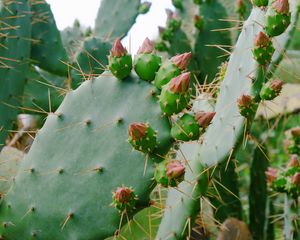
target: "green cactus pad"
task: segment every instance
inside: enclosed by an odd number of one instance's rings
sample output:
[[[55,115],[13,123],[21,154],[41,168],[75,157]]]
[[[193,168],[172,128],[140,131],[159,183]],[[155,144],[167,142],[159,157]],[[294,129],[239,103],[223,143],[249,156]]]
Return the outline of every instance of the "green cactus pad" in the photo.
[[[76,58],[73,64],[74,70],[73,68],[71,72],[72,78],[72,85],[73,89],[78,87],[83,81],[92,79],[98,76],[105,71],[108,61],[107,57],[112,46],[109,42],[102,41],[102,40],[94,37],[90,37],[85,39],[85,40],[77,50]]]
[[[156,75],[154,83],[157,88],[160,89],[165,85],[173,78],[179,75],[181,75],[180,74],[182,70],[175,65],[172,61],[168,59],[168,60],[165,61],[159,69]]]
[[[49,115],[43,127],[38,133],[28,154],[23,160],[13,186],[1,204],[0,213],[0,235],[6,239],[29,239],[33,235],[42,239],[103,239],[112,235],[119,227],[121,215],[118,210],[111,206],[112,198],[112,192],[122,185],[132,187],[138,198],[135,212],[149,204],[149,195],[153,187],[154,159],[164,155],[169,149],[172,142],[170,135],[169,119],[163,118],[156,97],[153,93],[154,87],[135,77],[129,77],[124,82],[110,76],[110,72],[105,72],[99,78],[84,82],[77,90],[69,92],[56,112]],[[127,131],[128,125],[134,121],[147,122],[158,131],[158,137],[159,145],[153,155],[148,156],[138,151],[132,151],[131,145],[126,142],[128,135]],[[127,219],[125,215],[122,222],[125,223]],[[148,161],[144,172],[146,157]],[[108,104],[107,99],[112,99]]]
[[[169,84],[163,86],[162,91],[159,97],[160,106],[163,113],[168,116],[181,112],[182,110],[188,106],[190,99],[190,94],[189,92],[181,93],[174,93],[169,90]]]
[[[203,18],[204,22],[204,26],[202,30],[197,34],[194,50],[196,59],[200,67],[202,80],[211,81],[213,80],[218,70],[218,68],[227,58],[226,54],[222,48],[226,47],[231,45],[231,36],[230,31],[223,31],[231,27],[230,23],[226,21],[221,21],[228,18],[226,11],[222,4],[217,0],[213,1],[208,1],[204,2],[200,5],[200,9],[199,15]],[[217,46],[221,46],[221,49],[219,47]]]
[[[200,128],[196,120],[195,121],[195,117],[189,114],[185,114],[177,120],[173,125],[171,131],[171,135],[174,139],[184,141],[196,140],[199,138],[200,132]]]
[[[291,21],[291,14],[285,15],[287,14],[281,14],[277,12],[271,7],[270,7],[267,12],[266,15],[266,31],[269,36],[272,37],[280,35],[286,30],[289,25]]]
[[[50,72],[60,75],[67,76],[68,74],[68,68],[66,64],[68,61],[67,53],[63,45],[59,30],[58,30],[49,4],[46,3],[46,1],[35,0],[31,1],[32,21],[32,39],[31,58],[35,61],[38,66]]]
[[[135,56],[134,64],[134,68],[139,77],[144,80],[150,82],[154,80],[156,73],[158,70],[160,66],[161,62],[161,57],[157,56],[159,55],[151,54],[139,54]]]
[[[132,59],[130,54],[119,57],[113,57],[109,56],[108,62],[109,60],[109,66],[108,66],[110,70],[114,76],[121,80],[128,76],[130,73],[132,69]]]
[[[102,0],[97,16],[95,24],[95,36],[104,40],[110,41],[115,39],[124,37],[135,22],[136,17],[138,16],[140,4],[140,0],[113,0],[115,1],[107,0]]]
[[[1,36],[0,41],[0,77],[1,75],[0,91],[0,150],[2,147],[8,134],[8,130],[11,130],[14,121],[16,121],[16,117],[19,110],[18,108],[20,104],[20,97],[22,96],[23,92],[26,75],[29,65],[31,38],[31,26],[30,22],[31,16],[28,1],[21,0],[19,1],[2,1],[0,7],[0,15],[1,19],[0,26],[0,32]],[[11,27],[13,26],[19,26],[17,27]]]

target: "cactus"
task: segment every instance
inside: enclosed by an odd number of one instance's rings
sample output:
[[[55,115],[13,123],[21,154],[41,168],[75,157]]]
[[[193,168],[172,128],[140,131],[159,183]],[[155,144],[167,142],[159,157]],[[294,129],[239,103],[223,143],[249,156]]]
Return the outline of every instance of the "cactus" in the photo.
[[[298,204],[296,199],[294,199],[290,198],[287,194],[285,194],[284,203],[284,239],[299,240],[300,238],[299,228],[300,224],[299,215],[299,209]]]
[[[241,117],[237,104],[237,100],[242,94],[252,95],[256,102],[260,100],[259,93],[265,79],[265,72],[264,67],[259,65],[253,57],[252,50],[255,46],[255,37],[263,30],[265,11],[258,8],[254,8],[244,26],[230,59],[224,80],[221,85],[220,95],[219,95],[216,106],[216,115],[212,123],[205,134],[204,139],[197,152],[191,153],[193,155],[192,160],[189,164],[192,170],[186,172],[185,182],[179,185],[180,191],[170,190],[167,201],[167,205],[164,216],[158,231],[157,238],[162,240],[169,236],[169,239],[176,239],[181,238],[187,234],[190,226],[192,223],[199,206],[199,199],[204,192],[199,189],[204,187],[198,178],[204,170],[199,169],[201,164],[207,167],[213,166],[224,160],[232,154],[237,144],[242,140],[245,123],[247,128],[252,118],[245,119]],[[225,131],[224,135],[219,134]]]
[[[31,6],[32,16],[32,37],[31,58],[35,61],[36,65],[48,71],[58,75],[67,76],[68,74],[68,68],[66,64],[68,60],[67,54],[62,42],[59,30],[57,29],[55,21],[51,10],[49,5],[43,0],[34,0],[30,2]]]
[[[116,0],[118,1],[103,0],[99,9],[95,23],[95,36],[103,40],[110,41],[115,39],[124,37],[134,23],[136,18],[139,14],[140,0]],[[125,12],[124,9],[128,9]]]
[[[1,80],[0,87],[0,110],[1,114],[0,119],[0,139],[0,148],[1,148],[7,136],[7,131],[11,129],[13,121],[15,121],[20,103],[19,99],[23,92],[25,80],[25,76],[29,66],[30,51],[31,27],[30,20],[31,16],[28,1],[22,0],[20,1],[2,1],[0,7],[0,15],[2,20],[0,24],[1,33],[0,46],[0,55],[1,57],[0,62],[1,66],[0,71]]]
[[[130,215],[149,204],[149,195],[153,187],[153,161],[158,161],[168,150],[171,144],[169,122],[161,116],[161,112],[157,103],[155,89],[145,82],[133,76],[129,77],[124,81],[120,81],[105,72],[98,78],[84,83],[76,90],[68,93],[58,110],[49,116],[43,127],[39,132],[29,153],[22,163],[14,184],[1,206],[0,220],[2,223],[0,231],[2,236],[15,239],[34,236],[43,238],[62,239],[67,239],[71,237],[89,239],[96,237],[102,239],[113,234],[119,225],[122,214],[112,206],[112,192],[123,185],[132,188],[138,199],[134,208]],[[126,143],[128,125],[135,121],[148,122],[158,132],[157,139],[159,144],[153,153],[146,155],[138,151],[132,152],[130,143]],[[106,101],[108,97],[113,100],[108,106]],[[126,216],[124,216],[122,223],[126,223]],[[41,194],[41,188],[46,190]]]

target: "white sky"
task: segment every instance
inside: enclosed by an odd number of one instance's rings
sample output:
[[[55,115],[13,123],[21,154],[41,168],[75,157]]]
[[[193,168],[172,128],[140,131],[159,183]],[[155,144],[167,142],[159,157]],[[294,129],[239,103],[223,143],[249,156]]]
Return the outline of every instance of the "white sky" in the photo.
[[[75,19],[78,19],[82,25],[94,27],[94,23],[101,0],[47,0],[47,1],[51,6],[58,28],[61,30],[68,26],[72,26]],[[152,2],[152,6],[148,14],[144,15],[140,15],[137,19],[137,22],[131,30],[129,34],[131,41],[131,52],[135,53],[140,45],[146,37],[153,39],[158,35],[158,30],[157,26],[164,26],[166,19],[165,9],[169,8],[173,9],[173,7],[170,0],[147,0]],[[129,40],[127,37],[123,42],[128,49],[129,46]]]

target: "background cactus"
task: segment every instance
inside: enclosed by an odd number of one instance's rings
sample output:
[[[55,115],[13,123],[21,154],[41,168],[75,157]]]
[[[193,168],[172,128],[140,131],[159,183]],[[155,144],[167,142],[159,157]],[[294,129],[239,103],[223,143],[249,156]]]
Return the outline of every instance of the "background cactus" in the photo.
[[[157,50],[168,52],[162,56],[154,52],[151,41],[147,40],[136,55],[122,47],[120,42],[134,23],[137,16],[149,11],[150,3],[131,0],[113,2],[103,0],[99,8],[95,29],[83,27],[77,20],[73,26],[60,33],[57,29],[50,7],[45,1],[4,1],[0,8],[2,43],[0,53],[4,80],[0,84],[0,130],[2,145],[15,146],[29,153],[17,164],[10,165],[9,156],[1,155],[1,175],[6,182],[0,190],[3,198],[0,207],[0,238],[9,239],[37,238],[71,239],[102,239],[114,235],[112,239],[212,239],[235,235],[234,224],[242,233],[239,239],[250,239],[249,230],[254,239],[274,239],[281,235],[288,239],[298,239],[297,206],[299,169],[286,163],[290,157],[288,153],[298,153],[299,141],[295,137],[296,129],[287,131],[287,141],[282,133],[298,124],[298,91],[296,85],[281,84],[297,81],[298,43],[297,29],[299,0],[269,0],[269,6],[252,8],[249,1],[173,1],[176,11],[167,10],[168,22],[156,45]],[[17,127],[16,110],[25,111],[29,119],[38,119],[43,126],[36,135],[36,124]],[[112,66],[111,60],[126,55],[128,69],[119,76],[120,60]],[[285,15],[275,19],[281,29],[270,27],[274,14]],[[22,143],[24,136],[35,142],[31,147]],[[222,227],[218,235],[218,225],[222,222],[232,230],[226,232]],[[17,13],[5,10],[14,8],[22,9]],[[8,23],[19,28],[6,28]],[[13,48],[19,42],[22,49]],[[147,68],[149,59],[154,66]],[[285,202],[285,209],[277,207]],[[131,64],[137,75],[131,72]],[[238,35],[237,43],[231,47]],[[277,191],[285,193],[273,195]]]

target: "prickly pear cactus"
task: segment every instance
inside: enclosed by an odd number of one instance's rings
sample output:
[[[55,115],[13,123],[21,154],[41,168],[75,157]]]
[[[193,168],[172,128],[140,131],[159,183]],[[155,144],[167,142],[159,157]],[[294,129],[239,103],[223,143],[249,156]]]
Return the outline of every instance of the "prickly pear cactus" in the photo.
[[[252,11],[248,19],[245,23],[234,50],[231,55],[228,65],[224,80],[221,85],[220,92],[215,109],[216,115],[212,123],[205,134],[198,151],[188,154],[193,156],[188,157],[190,169],[187,169],[184,182],[179,185],[179,190],[170,190],[168,196],[166,204],[166,210],[157,234],[157,239],[180,239],[189,234],[192,225],[200,203],[199,199],[205,192],[204,183],[199,177],[203,175],[204,171],[202,166],[211,167],[231,157],[238,144],[242,141],[244,130],[248,128],[249,122],[253,119],[254,114],[245,118],[241,116],[237,101],[242,96],[251,96],[250,100],[254,103],[260,100],[259,92],[265,80],[266,66],[261,66],[255,59],[252,51],[255,47],[255,38],[263,29],[266,10],[255,7]]]
[[[20,104],[20,96],[22,95],[24,86],[25,78],[29,66],[30,50],[31,27],[30,20],[31,16],[28,1],[23,0],[19,1],[1,1],[0,6],[0,18],[1,16],[0,31],[1,35],[0,42],[0,74],[1,78],[0,85],[0,113],[1,111],[0,120],[0,148],[1,148],[6,138],[8,130],[11,130],[13,121],[15,121],[18,111],[18,107]]]
[[[49,116],[44,126],[38,133],[29,153],[22,163],[14,184],[7,195],[1,205],[0,223],[0,232],[3,239],[19,239],[35,237],[43,239],[103,239],[114,234],[121,223],[125,223],[128,215],[130,216],[140,209],[149,205],[149,195],[153,187],[154,161],[158,161],[169,149],[171,142],[169,121],[163,117],[158,103],[154,87],[134,76],[129,77],[122,81],[112,77],[109,72],[105,72],[100,77],[93,80],[84,82],[77,90],[69,92],[58,110]],[[157,133],[158,145],[152,153],[145,154],[139,151],[132,151],[132,146],[127,142],[128,136],[128,126],[133,122],[148,122]],[[136,204],[131,211],[121,213],[113,205],[113,193],[121,186],[130,188],[136,196]],[[109,98],[111,103],[106,104]]]
[[[32,18],[31,22],[32,26],[32,39],[31,58],[35,61],[37,65],[46,70],[53,73],[64,76],[67,76],[68,72],[68,68],[66,64],[68,60],[67,54],[62,42],[59,30],[57,29],[55,21],[49,4],[48,4],[43,0],[33,0],[30,1],[32,14]]]

